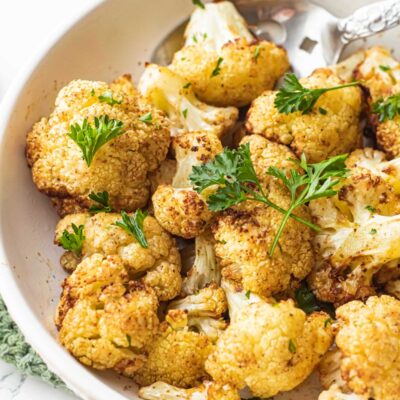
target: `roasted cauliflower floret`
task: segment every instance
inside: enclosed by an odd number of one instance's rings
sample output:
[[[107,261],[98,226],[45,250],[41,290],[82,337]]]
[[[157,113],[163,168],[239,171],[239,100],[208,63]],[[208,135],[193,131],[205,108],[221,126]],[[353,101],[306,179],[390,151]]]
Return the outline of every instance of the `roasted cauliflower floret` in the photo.
[[[118,255],[132,278],[142,277],[145,283],[154,289],[160,300],[168,300],[174,298],[181,290],[181,280],[180,270],[181,266],[180,255],[174,240],[159,224],[155,218],[148,216],[144,219],[143,226],[144,235],[148,243],[148,248],[142,247],[136,238],[114,224],[121,219],[121,215],[114,213],[99,213],[94,215],[86,214],[72,214],[65,217],[57,224],[55,242],[59,244],[65,230],[70,231],[72,224],[83,227],[84,239],[80,257],[86,257],[98,253],[106,255]],[[61,264],[68,263],[68,268],[73,270],[74,262],[71,263],[71,257],[78,263],[80,258],[68,252],[61,259]]]
[[[364,62],[360,64],[355,73],[357,79],[368,89],[370,93],[371,111],[373,111],[373,104],[381,100],[385,100],[392,95],[400,95],[400,63],[394,59],[389,50],[381,47],[374,47],[366,50]],[[369,116],[371,125],[376,131],[376,135],[379,146],[391,157],[398,157],[400,154],[400,116],[396,115],[391,119],[384,121],[380,120],[379,115],[371,112]]]
[[[331,325],[326,323],[329,317],[326,313],[314,313],[307,317],[303,311],[295,307],[292,300],[271,304],[263,300],[246,302],[247,297],[239,294],[239,299],[232,304],[230,300],[235,294],[227,294],[230,309],[239,306],[240,310],[234,310],[234,319],[218,341],[215,350],[206,361],[206,370],[216,382],[227,383],[238,389],[248,386],[254,396],[267,397],[273,396],[280,392],[291,390],[305,380],[311,373],[323,355],[328,349],[331,343],[333,335]],[[230,290],[229,286],[225,286],[225,290]]]
[[[241,107],[248,104],[265,90],[272,89],[276,81],[289,67],[287,55],[285,50],[267,41],[259,41],[255,39],[248,29],[245,21],[239,14],[232,3],[225,1],[205,4],[205,9],[197,8],[193,14],[185,33],[186,42],[183,48],[175,54],[171,67],[174,71],[191,83],[194,91],[199,99],[207,103],[217,106],[232,106]]]
[[[64,346],[82,363],[98,369],[112,369],[129,376],[144,363],[145,359],[144,347],[154,338],[158,330],[159,323],[157,315],[158,301],[155,292],[140,281],[130,281],[127,272],[118,256],[104,256],[97,254],[85,259],[71,276],[64,282],[62,295],[56,319],[59,329],[59,342]]]
[[[173,138],[173,146],[177,162],[177,170],[175,174],[171,185],[160,185],[155,192],[152,198],[154,210],[154,215],[163,228],[175,235],[185,238],[193,238],[201,234],[207,227],[213,217],[213,213],[209,210],[207,205],[203,200],[192,188],[189,179],[193,166],[204,164],[212,159],[223,150],[221,142],[215,135],[204,132],[192,132]]]
[[[182,290],[187,294],[194,294],[198,292],[198,290],[203,288],[213,282],[219,285],[221,278],[221,272],[219,264],[216,259],[215,250],[215,242],[213,239],[211,232],[207,231],[195,239],[195,257],[193,265],[189,271],[187,276],[183,281]]]
[[[274,104],[277,91],[267,91],[254,101],[248,113],[246,127],[250,133],[262,135],[271,140],[289,146],[298,157],[304,152],[308,161],[312,163],[319,162],[333,156],[349,152],[360,146],[361,141],[360,117],[362,102],[361,90],[357,87],[349,87],[323,94],[309,113],[303,114],[299,111],[287,115],[278,111]],[[310,76],[299,81],[307,88],[320,88],[337,86],[343,83],[330,69],[318,69]]]
[[[229,385],[222,385],[212,382],[205,382],[198,387],[189,389],[183,389],[172,386],[162,382],[157,382],[147,387],[144,387],[139,390],[139,395],[142,399],[149,400],[240,400],[240,397],[236,389],[231,388]]]
[[[166,113],[172,122],[171,136],[177,136],[186,132],[199,131],[208,132],[219,137],[231,129],[235,123],[238,117],[238,110],[233,107],[220,108],[211,106],[204,103],[197,99],[193,91],[191,83],[182,78],[167,67],[149,64],[146,69],[140,80],[138,87],[140,91],[152,104]]]
[[[204,368],[205,362],[213,348],[212,341],[204,334],[191,330],[188,324],[188,318],[186,312],[179,310],[172,310],[167,314],[166,321],[162,323],[156,338],[146,348],[148,355],[147,360],[141,368],[135,373],[134,378],[135,382],[142,386],[150,385],[158,381],[162,381],[172,385],[184,388],[190,388],[198,385],[208,376]]]
[[[391,270],[397,270],[400,258],[400,220],[399,197],[400,193],[398,160],[386,161],[383,153],[369,149],[355,151],[346,162],[351,174],[343,183],[337,196],[327,199],[314,200],[310,204],[310,209],[315,221],[322,229],[315,237],[314,245],[317,255],[317,263],[309,279],[310,284],[317,297],[321,300],[338,304],[357,298],[365,298],[374,293],[374,278],[382,271],[389,276]]]
[[[54,110],[50,117],[41,119],[27,136],[26,151],[28,162],[32,169],[33,180],[40,191],[51,197],[60,215],[83,211],[89,208],[93,203],[88,196],[91,192],[107,191],[114,209],[132,211],[146,204],[149,194],[148,173],[155,170],[166,156],[170,141],[169,122],[162,112],[142,100],[133,87],[128,77],[123,77],[111,85],[101,82],[78,80],[73,81],[61,90],[57,97]],[[82,158],[86,154],[69,135],[73,128],[78,126],[83,130],[81,141],[88,137],[90,131],[104,134],[111,131],[106,127],[107,123],[114,126],[123,125],[118,129],[120,134],[108,141],[97,150],[90,165]],[[85,150],[90,147],[86,141]]]
[[[336,309],[336,315],[338,319],[336,341],[339,355],[334,358],[330,355],[321,363],[321,377],[323,383],[333,383],[334,388],[345,393],[358,395],[354,399],[397,400],[400,396],[400,302],[389,296],[370,297],[365,304],[359,301],[352,301]],[[347,397],[330,397],[326,394],[320,399],[347,399]]]

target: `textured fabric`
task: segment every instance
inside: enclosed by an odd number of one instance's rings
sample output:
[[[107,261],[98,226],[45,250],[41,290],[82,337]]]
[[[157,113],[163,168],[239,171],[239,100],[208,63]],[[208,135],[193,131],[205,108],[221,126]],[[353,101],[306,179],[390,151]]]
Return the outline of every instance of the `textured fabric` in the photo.
[[[21,372],[29,375],[38,376],[46,382],[55,387],[67,389],[66,388],[65,384],[54,374],[49,370],[44,362],[30,346],[26,343],[22,334],[15,323],[12,320],[3,302],[0,297],[0,358],[6,362],[15,365]]]

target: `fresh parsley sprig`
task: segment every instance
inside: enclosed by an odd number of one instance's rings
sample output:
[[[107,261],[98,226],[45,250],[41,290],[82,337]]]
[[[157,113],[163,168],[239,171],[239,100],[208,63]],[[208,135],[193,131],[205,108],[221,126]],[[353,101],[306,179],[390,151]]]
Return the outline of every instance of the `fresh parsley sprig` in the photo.
[[[128,215],[125,211],[121,211],[122,221],[115,222],[115,225],[125,230],[127,233],[135,238],[143,248],[148,248],[148,243],[144,233],[143,226],[144,219],[147,217],[148,213],[138,209],[132,216]]]
[[[122,99],[120,100],[116,100],[113,96],[113,92],[110,90],[108,90],[98,97],[98,98],[100,102],[106,103],[110,105],[120,104],[122,103]]]
[[[193,166],[192,173],[189,177],[195,191],[201,194],[209,187],[212,194],[207,197],[208,208],[213,211],[221,211],[247,200],[259,201],[276,210],[284,215],[283,219],[268,253],[272,256],[288,219],[291,218],[319,232],[319,227],[310,221],[293,214],[296,208],[312,200],[323,197],[330,197],[337,193],[333,188],[346,173],[344,162],[346,155],[338,156],[318,164],[308,164],[304,156],[297,163],[304,172],[303,176],[293,168],[290,173],[288,178],[285,172],[275,167],[270,168],[266,173],[281,180],[288,189],[291,195],[291,204],[287,211],[270,200],[264,190],[257,176],[251,160],[250,147],[247,143],[234,150],[227,148],[208,163],[198,166]]]
[[[85,226],[81,225],[78,226],[72,222],[71,226],[73,231],[72,233],[66,230],[64,230],[60,239],[60,243],[63,248],[67,250],[71,251],[77,255],[81,253],[82,248],[85,237],[83,230]]]
[[[214,69],[213,70],[211,74],[211,78],[215,77],[219,75],[220,75],[221,71],[221,64],[223,63],[224,59],[221,57],[219,57],[216,64]]]
[[[83,154],[83,158],[86,162],[88,166],[90,166],[97,151],[105,144],[109,141],[122,134],[123,132],[123,123],[117,120],[111,119],[106,115],[103,115],[99,117],[95,117],[94,122],[94,126],[87,121],[86,117],[81,125],[77,123],[71,125],[69,135],[81,149]]]
[[[325,303],[320,301],[316,298],[314,294],[304,281],[299,288],[295,292],[295,299],[298,307],[302,309],[306,314],[310,314],[316,311],[324,311],[328,313],[331,317],[335,318],[335,309],[331,303]],[[330,319],[324,322],[326,326],[333,321]]]
[[[277,244],[285,226],[290,216],[296,208],[309,203],[310,201],[325,197],[332,197],[338,193],[334,188],[348,173],[345,164],[348,155],[346,154],[333,157],[316,164],[308,164],[304,153],[299,161],[293,160],[303,170],[303,174],[292,168],[288,177],[283,170],[276,167],[269,167],[267,174],[275,177],[281,181],[289,191],[291,196],[291,203],[282,220],[271,248],[270,253],[272,254]]]
[[[327,92],[344,88],[358,85],[358,82],[353,82],[346,84],[327,88],[309,89],[304,87],[293,73],[285,74],[283,86],[279,90],[275,98],[274,104],[280,113],[287,114],[300,111],[304,114],[308,113],[311,111],[315,104],[322,95]]]
[[[382,98],[376,101],[372,106],[372,112],[378,115],[380,122],[384,122],[388,120],[392,120],[398,115],[400,115],[400,93],[391,96],[385,99]]]
[[[99,204],[97,204],[92,205],[89,209],[89,212],[93,214],[103,212],[109,213],[112,212],[112,208],[109,201],[109,195],[107,191],[102,191],[104,192],[91,192],[88,197],[95,202]]]
[[[196,6],[202,9],[205,9],[205,7],[204,3],[200,0],[192,0],[192,3]]]

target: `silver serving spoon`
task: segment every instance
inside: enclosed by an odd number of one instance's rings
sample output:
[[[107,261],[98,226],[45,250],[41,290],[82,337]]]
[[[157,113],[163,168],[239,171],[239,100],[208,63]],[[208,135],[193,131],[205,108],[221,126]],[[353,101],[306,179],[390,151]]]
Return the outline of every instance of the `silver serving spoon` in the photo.
[[[381,1],[362,7],[348,17],[339,19],[320,6],[306,0],[234,0],[233,2],[247,21],[254,35],[259,38],[270,40],[287,49],[294,72],[299,76],[307,76],[316,68],[337,63],[344,48],[349,43],[384,31],[400,24],[400,0],[389,0]],[[166,65],[170,63],[174,54],[183,44],[183,35],[186,23],[179,26],[164,39],[155,50],[151,61],[161,65]]]

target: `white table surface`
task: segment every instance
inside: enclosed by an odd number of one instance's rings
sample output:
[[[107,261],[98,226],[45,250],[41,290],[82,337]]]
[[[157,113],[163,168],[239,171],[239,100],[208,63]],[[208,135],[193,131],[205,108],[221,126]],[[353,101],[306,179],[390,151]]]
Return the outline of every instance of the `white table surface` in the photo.
[[[22,66],[41,45],[42,40],[57,28],[59,24],[71,18],[78,13],[95,5],[100,0],[0,0],[0,100],[14,77]],[[77,398],[60,390],[53,389],[39,379],[23,376],[15,368],[0,361],[0,400],[76,400]]]

